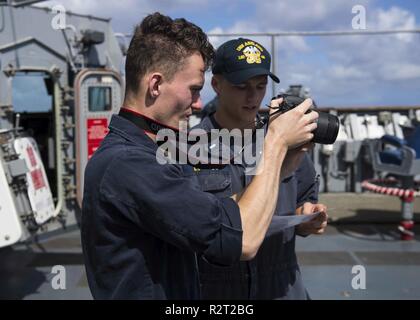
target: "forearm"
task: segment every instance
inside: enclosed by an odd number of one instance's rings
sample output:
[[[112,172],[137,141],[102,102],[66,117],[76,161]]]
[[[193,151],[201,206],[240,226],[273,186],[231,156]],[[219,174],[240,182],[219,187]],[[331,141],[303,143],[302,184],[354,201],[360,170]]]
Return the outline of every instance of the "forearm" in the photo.
[[[274,141],[268,134],[264,147],[263,160],[257,169],[258,173],[253,179],[242,195],[238,203],[240,209],[241,215],[243,234],[243,241],[242,260],[248,260],[254,257],[263,240],[272,218],[277,204],[280,176],[281,167],[287,152],[287,146],[280,140]]]
[[[273,117],[268,128],[264,145],[263,162],[258,165],[257,174],[242,196],[238,203],[239,204],[243,233],[242,244],[242,254],[241,259],[245,260],[252,259],[260,247],[272,218],[277,202],[281,169],[288,149],[304,145],[314,137],[312,132],[317,126],[315,121],[318,117],[318,113],[314,112],[306,113],[312,103],[311,99],[306,99],[303,103],[289,111],[284,113],[277,117]],[[271,106],[274,110],[283,101],[281,99],[271,101]]]

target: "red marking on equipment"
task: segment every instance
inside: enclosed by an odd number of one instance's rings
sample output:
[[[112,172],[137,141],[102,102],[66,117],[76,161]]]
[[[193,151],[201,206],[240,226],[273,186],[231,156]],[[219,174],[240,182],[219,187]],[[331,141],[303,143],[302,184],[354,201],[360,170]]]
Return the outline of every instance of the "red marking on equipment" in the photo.
[[[414,225],[414,221],[410,220],[404,220],[402,221],[401,221],[399,226],[398,228],[401,234],[401,240],[407,241],[408,240],[413,240],[415,235],[414,231],[413,230]]]
[[[108,132],[108,124],[107,118],[101,118],[99,119],[87,119],[87,131],[88,153],[88,159],[90,159],[93,154],[99,146],[101,142],[104,138]]]
[[[26,151],[29,157],[30,161],[32,167],[36,167],[37,163],[34,152],[32,146],[28,146],[26,149]]]
[[[401,197],[403,201],[407,202],[411,202],[414,201],[414,198],[416,194],[414,190],[412,189],[405,189],[386,187],[380,186],[376,184],[383,183],[396,182],[393,180],[388,180],[390,181],[379,179],[373,179],[371,180],[366,180],[362,182],[362,187],[370,191],[377,193]]]
[[[35,190],[41,189],[42,188],[46,186],[45,183],[44,177],[41,169],[37,169],[30,172],[31,176],[34,186]]]

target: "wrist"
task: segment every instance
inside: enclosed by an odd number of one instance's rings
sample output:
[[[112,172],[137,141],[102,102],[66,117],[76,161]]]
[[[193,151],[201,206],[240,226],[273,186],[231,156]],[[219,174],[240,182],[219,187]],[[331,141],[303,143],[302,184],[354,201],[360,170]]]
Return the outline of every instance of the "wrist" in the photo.
[[[266,135],[265,144],[265,148],[276,150],[279,152],[283,152],[287,153],[288,147],[288,145],[286,141],[283,136],[271,130],[268,130]]]

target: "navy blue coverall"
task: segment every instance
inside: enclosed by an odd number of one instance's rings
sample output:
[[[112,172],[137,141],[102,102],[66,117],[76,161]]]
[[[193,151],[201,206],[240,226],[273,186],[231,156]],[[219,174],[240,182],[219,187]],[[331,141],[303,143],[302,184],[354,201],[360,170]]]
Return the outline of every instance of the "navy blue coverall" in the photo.
[[[213,194],[201,191],[197,184],[184,176],[183,168],[178,165],[160,165],[156,159],[157,145],[138,127],[128,120],[114,114],[109,127],[110,131],[86,166],[82,211],[81,232],[83,251],[88,281],[93,297],[97,299],[199,299],[200,293],[196,252],[215,264],[228,265],[240,260],[242,246],[242,232],[239,208],[231,198],[218,198]]]
[[[266,237],[254,259],[246,262],[236,262],[233,266],[223,267],[210,264],[204,259],[199,259],[199,264],[201,287],[201,292],[203,299],[309,299],[308,294],[303,284],[295,250],[295,228],[291,227],[280,233],[275,233],[269,237]],[[295,209],[307,202],[317,203],[318,199],[318,182],[312,161],[306,154],[298,168],[291,176],[285,178],[280,185],[277,206],[275,210],[275,215],[295,215]],[[219,170],[200,170],[184,169],[186,176],[198,180],[203,191],[210,192],[222,199],[242,191],[252,180],[252,176],[244,174],[245,167],[240,165],[229,165]],[[200,124],[195,127],[207,131],[220,128],[212,115],[204,118]]]

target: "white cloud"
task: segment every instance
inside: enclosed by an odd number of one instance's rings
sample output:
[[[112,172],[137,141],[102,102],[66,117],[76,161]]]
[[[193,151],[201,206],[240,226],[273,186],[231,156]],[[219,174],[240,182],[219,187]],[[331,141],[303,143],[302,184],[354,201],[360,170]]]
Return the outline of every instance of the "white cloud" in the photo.
[[[374,21],[373,26],[379,29],[413,29],[416,27],[415,16],[411,13],[400,8],[396,7],[392,7],[387,11],[382,9],[378,9],[376,13],[376,18]],[[394,36],[400,40],[408,42],[412,41],[415,36],[414,34],[398,34]]]
[[[420,79],[420,65],[412,63],[400,62],[401,63],[388,64],[384,65],[382,71],[382,75],[385,80],[409,80]]]
[[[195,0],[156,0],[152,1],[142,0],[117,0],[119,1],[103,0],[52,0],[39,3],[38,6],[44,7],[46,6],[51,7],[57,4],[63,5],[66,10],[76,13],[91,15],[104,18],[112,18],[113,28],[116,32],[126,32],[130,33],[135,25],[139,23],[146,15],[157,11],[171,16],[171,12],[180,8],[185,8],[185,11],[193,10],[198,10]],[[200,0],[200,8],[205,9],[210,0]]]
[[[87,14],[110,17],[115,15],[116,12],[124,12],[129,15],[131,15],[137,11],[147,12],[158,11],[169,11],[181,7],[191,7],[197,4],[197,1],[193,0],[156,0],[152,1],[142,0],[121,0],[115,1],[93,0],[51,0],[45,2],[39,3],[38,6],[52,6],[57,4],[61,4],[67,9],[73,12],[83,14]],[[208,5],[209,1],[207,0],[200,0],[200,7],[202,8]]]
[[[306,86],[310,86],[315,97],[319,97],[320,103],[326,103],[351,100],[374,99],[381,96],[380,91],[387,87],[420,87],[420,65],[418,57],[420,46],[417,34],[399,34],[395,35],[322,37],[276,37],[276,56],[278,71],[283,87],[293,83],[300,83]],[[384,29],[412,29],[417,27],[415,14],[397,6],[386,9],[382,7],[380,2],[375,0],[340,1],[332,0],[320,0],[316,1],[306,0],[283,1],[273,0],[247,0],[255,5],[255,11],[246,13],[244,18],[238,13],[244,4],[240,0],[227,3],[224,15],[228,14],[232,23],[227,26],[213,28],[209,33],[246,33],[286,31],[351,30],[351,22],[353,18],[352,7],[358,3],[366,8],[367,30]],[[183,12],[191,14],[211,7],[209,0],[204,1],[199,4],[192,0],[182,0],[170,1],[164,0],[152,1],[119,0],[117,4],[113,1],[85,0],[61,0],[65,7],[69,7],[72,11],[113,18],[114,30],[126,31],[128,26],[139,22],[143,16],[150,12],[159,11],[171,15],[170,10],[178,10],[182,7]],[[259,37],[255,39],[272,52],[270,37]],[[228,39],[228,37],[212,37],[211,41],[215,48]],[[211,96],[212,90],[206,87],[204,94]],[[218,13],[209,11],[210,16]]]
[[[245,34],[265,33],[269,32],[266,30],[259,24],[253,20],[247,20],[245,21],[239,21],[231,27],[224,29],[220,27],[217,27],[209,31],[209,34],[215,33],[220,34],[244,34],[244,37],[251,37]],[[306,43],[304,38],[300,36],[293,36],[289,37],[276,38],[276,44],[277,42],[276,50],[282,50],[304,52],[310,51],[310,47]],[[262,44],[267,50],[272,51],[271,38],[268,36],[252,36],[252,40],[255,40]],[[213,37],[211,38],[213,46],[217,47],[221,44],[230,38],[224,37]]]
[[[229,39],[229,38],[222,36],[210,36],[209,38],[212,45],[216,48]],[[224,34],[226,33],[221,27],[217,27],[212,29],[207,33],[210,34]]]
[[[418,53],[420,50],[420,45],[416,39],[419,35],[411,34],[398,34],[394,35],[358,36],[337,39],[333,44],[333,54],[331,55],[335,61],[344,65],[356,65],[366,71],[371,71],[367,75],[379,80],[399,79],[400,80],[418,78],[418,68],[419,64]],[[396,7],[393,7],[388,10],[379,9],[372,12],[369,20],[371,29],[412,29],[416,28],[416,23],[414,14]]]
[[[339,79],[359,79],[367,77],[368,75],[366,72],[361,70],[355,66],[334,65],[328,69],[327,74],[329,74],[332,78]]]
[[[94,16],[105,17],[111,17],[118,12],[122,12],[132,10],[139,5],[138,1],[134,0],[119,0],[118,5],[113,1],[89,0],[90,1],[80,0],[65,0],[59,1],[55,0],[53,1],[48,1],[40,3],[39,6],[46,6],[51,7],[58,4],[63,5],[66,10],[76,13],[83,14],[89,14]],[[146,8],[148,7],[146,2]],[[142,4],[143,8],[145,6]]]
[[[391,29],[393,28],[404,29],[415,28],[415,18],[412,13],[409,12],[398,7],[392,7],[388,10],[378,9],[376,13],[376,18],[373,22],[373,26],[382,29]]]
[[[379,101],[385,88],[394,87],[411,87],[417,82],[420,88],[420,65],[418,55],[420,44],[417,40],[419,34],[398,34],[394,35],[322,37],[312,41],[307,37],[276,37],[276,54],[278,71],[283,87],[289,84],[301,84],[311,87],[312,93],[319,104],[351,105],[352,103],[363,105]],[[350,10],[354,4],[328,0],[317,1],[316,6],[310,0],[299,0],[292,2],[268,0],[263,2],[256,0],[256,18],[236,21],[230,28],[211,30],[218,33],[223,32],[229,33],[308,30],[351,30],[351,21],[354,16]],[[368,30],[385,29],[416,29],[416,19],[413,13],[395,6],[388,9],[378,8],[370,1],[357,1],[365,6]],[[268,38],[259,41],[271,51],[271,46]],[[299,54],[301,61],[295,58]]]
[[[389,100],[382,102],[382,97],[389,92],[390,88],[395,88],[394,100],[397,101],[402,95],[403,88],[407,88],[409,94],[404,97],[413,104],[416,103],[413,88],[420,87],[420,61],[418,57],[420,50],[420,44],[418,40],[418,34],[398,34],[394,35],[326,37],[320,39],[316,49],[312,48],[311,54],[318,54],[323,56],[327,59],[323,64],[311,63],[309,57],[304,66],[296,66],[295,62],[287,66],[287,61],[283,63],[283,70],[286,74],[289,83],[296,82],[296,75],[305,72],[311,76],[306,79],[301,76],[302,84],[311,86],[315,98],[320,97],[320,103],[329,105],[334,104],[348,105],[353,103],[361,105],[372,103],[383,104],[396,102]],[[412,12],[395,7],[386,10],[379,8],[370,7],[366,9],[368,24],[368,30],[385,29],[413,29],[417,27],[415,16]],[[338,24],[334,29],[339,29]],[[413,97],[410,101],[409,95]]]
[[[276,0],[265,0],[267,1],[254,0],[257,7],[256,16],[258,23],[268,30],[272,29],[277,30],[291,31],[298,30],[322,30],[345,26],[350,26],[353,17],[352,10],[352,6],[356,4],[352,1],[318,0],[316,2],[308,0],[280,1]],[[360,5],[369,6],[370,0],[360,0],[356,2]]]
[[[291,72],[287,78],[289,83],[309,83],[313,78],[310,74],[302,72],[297,72],[291,71]]]

